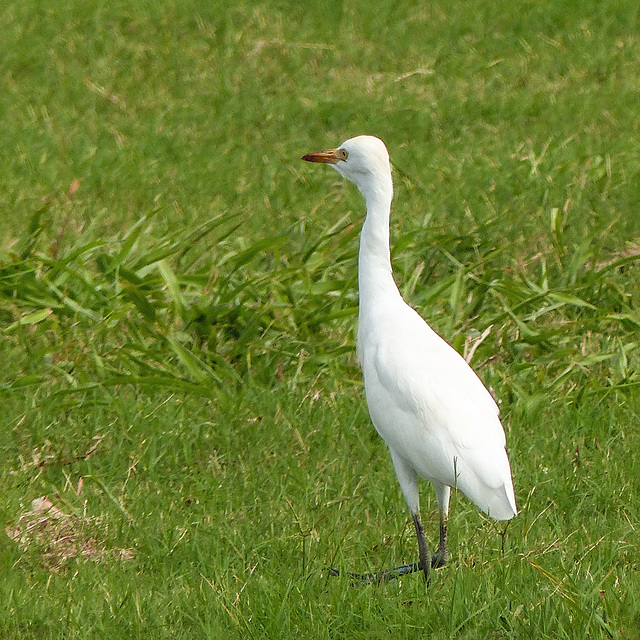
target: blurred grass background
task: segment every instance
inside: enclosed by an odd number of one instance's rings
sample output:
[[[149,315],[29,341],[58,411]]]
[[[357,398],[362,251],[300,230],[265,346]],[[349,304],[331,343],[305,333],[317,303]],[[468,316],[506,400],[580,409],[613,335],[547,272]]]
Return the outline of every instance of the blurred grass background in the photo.
[[[275,637],[638,638],[639,412],[639,176],[640,8],[631,0],[519,4],[350,2],[72,2],[56,7],[42,1],[3,4],[0,55],[3,185],[0,191],[0,309],[3,419],[0,433],[2,502],[0,634],[7,638],[176,637]],[[378,134],[390,148],[396,187],[391,234],[395,275],[406,298],[463,354],[474,350],[472,364],[500,400],[521,514],[504,533],[459,495],[453,500],[450,529],[453,559],[427,591],[418,576],[363,590],[321,576],[326,566],[365,571],[416,559],[412,529],[383,444],[369,424],[354,356],[357,238],[364,211],[359,194],[329,172],[302,164],[300,155],[362,133]],[[422,502],[427,531],[436,532],[435,502],[425,485]],[[31,500],[46,495],[63,515],[39,514]]]

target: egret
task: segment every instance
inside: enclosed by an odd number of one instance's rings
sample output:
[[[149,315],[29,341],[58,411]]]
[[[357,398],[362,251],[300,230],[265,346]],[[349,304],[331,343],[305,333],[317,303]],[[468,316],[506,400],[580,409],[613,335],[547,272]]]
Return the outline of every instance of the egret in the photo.
[[[328,164],[357,186],[366,201],[366,216],[361,232],[358,264],[359,308],[357,355],[363,374],[366,400],[373,425],[388,446],[400,486],[411,513],[418,541],[419,561],[404,572],[421,569],[428,583],[430,569],[441,566],[450,558],[447,543],[447,522],[451,488],[459,489],[486,514],[497,520],[509,520],[517,514],[510,464],[505,447],[505,435],[494,399],[462,356],[434,331],[413,308],[404,301],[393,278],[389,245],[389,222],[393,188],[389,155],[385,145],[379,138],[363,135],[348,140],[336,149],[309,153],[301,159],[311,162]],[[418,483],[419,476],[433,483],[439,508],[440,536],[436,554],[431,555],[420,517]]]

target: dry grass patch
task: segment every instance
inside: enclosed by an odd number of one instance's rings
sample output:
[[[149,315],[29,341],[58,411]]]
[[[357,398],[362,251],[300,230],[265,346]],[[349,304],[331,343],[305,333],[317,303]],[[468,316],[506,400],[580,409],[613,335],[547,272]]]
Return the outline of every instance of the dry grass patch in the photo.
[[[95,537],[96,519],[63,512],[48,497],[44,496],[32,501],[30,510],[23,513],[15,526],[9,526],[6,530],[7,535],[18,544],[21,550],[26,553],[35,553],[44,567],[55,572],[64,570],[69,560],[75,558],[84,561],[102,561],[111,556],[121,560],[132,560],[133,552],[129,549],[107,549],[104,541],[99,540]]]

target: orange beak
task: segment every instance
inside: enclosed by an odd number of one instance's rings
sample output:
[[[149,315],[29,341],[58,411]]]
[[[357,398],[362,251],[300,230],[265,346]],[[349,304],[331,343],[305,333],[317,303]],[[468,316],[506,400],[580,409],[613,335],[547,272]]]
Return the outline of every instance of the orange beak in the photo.
[[[344,156],[340,154],[338,149],[332,149],[324,151],[318,151],[309,153],[302,157],[303,160],[316,163],[337,164],[340,160],[344,160]]]

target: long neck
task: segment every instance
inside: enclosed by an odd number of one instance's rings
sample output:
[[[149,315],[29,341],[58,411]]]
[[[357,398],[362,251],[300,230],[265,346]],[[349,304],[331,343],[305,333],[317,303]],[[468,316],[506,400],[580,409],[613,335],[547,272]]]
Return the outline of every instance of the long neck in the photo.
[[[361,233],[359,257],[359,293],[361,314],[375,300],[383,296],[394,295],[400,295],[393,279],[390,256],[389,241],[389,221],[390,209],[393,191],[390,175],[377,182],[363,193],[366,201],[367,215]]]

